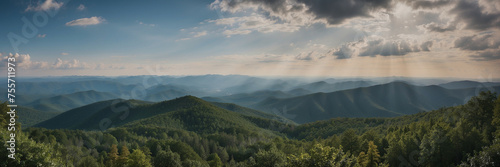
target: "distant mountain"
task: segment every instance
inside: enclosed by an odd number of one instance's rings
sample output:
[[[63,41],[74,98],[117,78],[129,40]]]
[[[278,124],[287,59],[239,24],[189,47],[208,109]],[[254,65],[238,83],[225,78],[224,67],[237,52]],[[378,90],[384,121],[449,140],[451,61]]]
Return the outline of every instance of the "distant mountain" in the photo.
[[[21,82],[16,85],[16,93],[24,94],[28,94],[55,95],[67,94],[85,91],[89,91],[91,90],[101,92],[107,92],[112,93],[117,95],[126,94],[130,94],[131,90],[137,86],[135,85],[124,85],[119,82],[117,82],[110,80],[82,80],[84,81],[66,82]]]
[[[16,110],[18,117],[18,123],[19,121],[22,125],[22,128],[26,128],[41,122],[49,119],[61,113],[57,112],[44,112],[36,110],[31,108],[20,106],[19,105],[16,109]]]
[[[233,103],[244,106],[250,106],[255,104],[265,99],[272,97],[281,98],[292,97],[293,95],[280,91],[277,91],[268,90],[264,91],[258,91],[251,93],[242,93],[224,96],[216,97],[203,97],[202,99],[207,101],[216,102],[229,103]]]
[[[248,93],[265,90],[278,91],[282,91],[291,89],[296,86],[298,85],[298,81],[294,80],[275,79],[271,79],[257,78],[253,77],[245,80],[239,84],[223,89],[224,92],[232,94],[244,93]]]
[[[318,93],[297,97],[278,99],[280,98],[269,98],[253,106],[256,109],[272,113],[276,111],[282,112],[284,117],[288,118],[298,123],[305,123],[320,120],[324,120],[337,117],[391,117],[410,114],[437,109],[443,107],[461,105],[472,96],[477,95],[475,89],[467,89],[453,90],[447,89],[437,86],[415,86],[402,82],[394,82],[386,84],[340,91],[329,93]],[[500,92],[500,87],[495,87],[496,92]]]
[[[294,89],[302,89],[307,90],[314,93],[319,92],[324,92],[324,93],[337,91],[342,90],[352,89],[362,87],[372,86],[377,84],[377,83],[369,81],[347,81],[334,83],[330,83],[323,81],[318,81],[320,82],[316,82],[304,85],[299,86]]]
[[[119,97],[111,93],[92,91],[86,91],[60,95],[49,97],[39,99],[25,105],[25,106],[33,108],[40,111],[53,112],[63,112],[71,109],[89,104],[100,101],[118,98]]]
[[[271,120],[259,117],[259,115],[269,116],[268,114],[260,113],[253,111],[242,111],[240,107],[236,106],[225,106],[233,109],[239,112],[234,112],[217,106],[192,96],[184,96],[186,97],[177,98],[173,100],[156,103],[151,103],[134,100],[112,100],[95,103],[68,111],[48,120],[38,124],[34,127],[42,127],[50,129],[80,129],[91,130],[103,128],[103,122],[108,123],[109,127],[115,127],[127,124],[132,126],[141,125],[168,127],[200,132],[214,132],[220,130],[237,130],[241,128],[259,129],[259,125],[264,122],[270,123]],[[217,104],[220,105],[228,105],[226,104]]]
[[[287,98],[295,96],[300,96],[318,92],[331,92],[339,90],[349,89],[361,87],[370,86],[375,84],[374,82],[366,81],[351,81],[335,83],[331,84],[323,81],[320,81],[296,87],[288,91],[274,90],[273,89],[256,91],[251,93],[241,93],[230,95],[214,97],[204,97],[201,99],[214,102],[233,103],[244,106],[249,107],[253,106],[257,103],[265,99],[270,98]],[[277,85],[275,89],[279,89]],[[281,89],[286,89],[286,86]]]
[[[37,94],[26,94],[16,93],[16,98],[15,100],[18,105],[25,105],[30,103],[34,101],[42,98],[46,98],[54,96],[55,95]],[[0,89],[0,94],[5,94],[5,96],[1,96],[0,99],[0,101],[7,101],[8,99],[6,95],[7,93],[6,88],[5,91],[1,90]]]
[[[443,84],[439,84],[439,86],[449,89],[457,89],[472,88],[476,88],[483,89],[489,87],[500,86],[500,83],[496,82],[481,82],[465,80],[463,81],[456,81]]]
[[[168,100],[189,95],[198,96],[202,96],[207,94],[203,92],[195,89],[183,86],[177,85],[157,85],[146,89],[146,93],[147,93],[144,98],[141,99],[143,100],[156,102]]]
[[[294,96],[300,96],[310,94],[315,92],[311,92],[310,90],[307,90],[303,88],[296,88],[285,92]]]

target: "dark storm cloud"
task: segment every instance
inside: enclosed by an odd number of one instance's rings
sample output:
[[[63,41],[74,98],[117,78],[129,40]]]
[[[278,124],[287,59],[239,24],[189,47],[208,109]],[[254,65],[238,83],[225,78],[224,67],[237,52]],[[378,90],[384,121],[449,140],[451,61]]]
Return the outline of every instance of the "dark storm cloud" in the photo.
[[[500,41],[497,41],[493,39],[492,35],[477,36],[475,35],[473,36],[468,36],[460,37],[459,39],[455,40],[454,44],[455,48],[459,48],[463,50],[470,50],[475,51],[480,50],[493,49],[498,48],[500,45]]]
[[[294,12],[303,11],[304,5],[308,8],[306,12],[312,14],[317,19],[324,19],[331,25],[337,25],[348,19],[358,17],[370,17],[370,12],[379,11],[384,9],[389,10],[391,7],[391,0],[296,0],[295,3],[288,3],[287,0],[221,0],[223,1],[217,4],[226,4],[231,9],[237,9],[246,5],[259,5],[263,9],[276,14],[286,14],[289,12]],[[294,4],[290,7],[286,7],[291,4]]]
[[[344,21],[351,18],[360,17],[370,17],[370,12],[377,11],[384,9],[391,9],[391,0],[373,0],[369,1],[365,0],[299,0],[297,1],[303,3],[310,8],[306,11],[315,15],[317,19],[326,19],[329,24],[333,25],[340,24]]]
[[[404,3],[410,6],[414,9],[437,9],[455,15],[455,21],[465,23],[467,29],[484,30],[491,28],[500,28],[500,11],[495,12],[487,11],[484,6],[479,5],[479,1],[475,0],[218,0],[212,4],[226,7],[230,9],[242,9],[247,7],[256,6],[263,10],[273,14],[282,18],[286,18],[287,14],[294,12],[304,12],[312,15],[317,20],[324,20],[331,25],[338,25],[349,19],[361,17],[371,17],[370,13],[378,11],[391,11],[395,3]],[[441,32],[452,31],[456,29],[455,24],[449,24],[446,26],[431,24],[427,27],[430,31]],[[489,5],[496,5],[492,3],[500,3],[500,1],[480,1]],[[448,11],[442,8],[449,5],[453,7]],[[301,19],[297,17],[295,19]]]
[[[450,2],[453,2],[450,0],[408,0],[404,2],[414,9],[431,9],[438,8],[451,4]]]
[[[475,55],[471,55],[472,59],[478,61],[487,61],[496,60],[500,59],[500,51],[498,48],[497,50],[489,51],[480,52]]]
[[[478,1],[474,1],[460,0],[456,5],[450,12],[453,14],[456,14],[456,19],[465,23],[467,29],[480,30],[485,30],[491,28],[500,28],[500,13],[483,12],[484,8],[480,6]]]
[[[471,55],[472,60],[479,61],[487,61],[500,59],[500,39],[498,39],[494,36],[491,34],[487,34],[485,35],[477,35],[460,37],[459,39],[455,40],[454,44],[455,48],[460,48],[458,49],[464,50],[475,51],[475,54]]]
[[[236,8],[240,6],[241,5],[250,5],[248,4],[262,5],[267,8],[271,10],[276,13],[282,13],[287,12],[287,9],[285,5],[286,4],[286,0],[225,0],[230,8]],[[296,7],[294,8],[298,8],[300,7]]]

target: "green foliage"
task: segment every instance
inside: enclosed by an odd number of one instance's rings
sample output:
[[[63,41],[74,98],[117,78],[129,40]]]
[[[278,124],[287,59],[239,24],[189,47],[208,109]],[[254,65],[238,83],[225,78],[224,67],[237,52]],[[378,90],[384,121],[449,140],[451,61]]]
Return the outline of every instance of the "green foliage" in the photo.
[[[481,151],[470,157],[459,166],[461,166],[465,167],[470,166],[498,166],[499,163],[500,165],[500,141],[497,139],[494,144],[490,146],[485,148]]]
[[[344,150],[345,150],[353,154],[355,154],[359,153],[361,144],[359,137],[358,135],[357,137],[356,131],[353,129],[348,129],[342,134],[341,139],[341,143],[339,143],[343,146]]]
[[[130,163],[129,157],[127,157],[131,154],[130,153],[126,145],[123,145],[121,148],[119,156],[115,164],[117,166],[125,166]]]
[[[360,153],[358,157],[358,163],[363,167],[376,167],[380,161],[380,156],[377,147],[373,142],[374,141],[369,141],[368,145],[368,149],[367,153],[363,152]]]
[[[128,166],[133,167],[151,167],[150,159],[139,149],[134,149],[132,153],[129,156],[129,160]]]
[[[222,167],[223,163],[222,165],[222,162],[217,153],[214,153],[210,155],[207,160],[208,160],[208,163],[210,167]]]
[[[90,156],[85,156],[85,157],[81,159],[78,163],[77,167],[99,167],[99,164],[98,164],[96,159],[94,157]]]
[[[324,166],[472,166],[486,166],[499,163],[500,137],[500,101],[493,93],[484,92],[464,105],[393,118],[339,118],[300,125],[288,124],[279,121],[231,112],[191,96],[154,104],[145,104],[134,101],[123,101],[124,105],[131,105],[130,118],[123,122],[117,122],[116,127],[103,131],[70,130],[64,129],[51,130],[42,128],[28,128],[23,131],[18,131],[16,157],[15,161],[6,159],[7,149],[0,150],[1,159],[0,166],[105,166],[172,166],[176,167],[187,166],[280,166],[301,167]],[[100,119],[97,113],[105,114],[114,121],[119,121],[119,115],[108,113],[109,105],[99,104],[101,108],[96,111],[90,110],[94,107],[85,107],[76,113],[83,114],[83,109],[88,109],[91,116],[79,115],[84,119]],[[68,128],[99,126],[78,122]],[[4,127],[1,131],[1,140],[8,141],[8,134]],[[0,125],[5,126],[9,117],[4,114],[0,118]],[[4,102],[0,107],[3,112],[8,110]]]
[[[255,162],[256,163],[251,165],[251,166],[260,167],[280,167],[285,165],[286,157],[286,156],[283,152],[279,151],[274,145],[267,151],[261,150],[255,154],[254,158]]]
[[[119,158],[118,154],[118,150],[117,145],[113,144],[111,147],[110,151],[108,155],[108,165],[113,166],[114,166],[115,162],[116,164]]]
[[[287,157],[288,161],[287,162],[287,166],[294,167],[310,167],[314,166],[327,167],[334,167],[343,166],[341,167],[355,166],[357,165],[355,157],[349,153],[344,153],[341,148],[338,149],[327,146],[324,146],[320,144],[316,144],[306,153],[302,153],[298,155],[291,155]]]
[[[175,153],[169,150],[167,151],[160,150],[162,151],[159,151],[157,156],[154,159],[154,166],[157,167],[166,167],[164,166],[173,167],[182,167],[180,158],[179,154]]]
[[[2,145],[3,149],[0,150],[0,166],[60,166],[63,164],[63,160],[61,158],[62,154],[56,150],[55,150],[48,144],[42,143],[38,143],[30,139],[25,135],[21,133],[17,133],[16,138],[16,147],[15,160],[8,158],[7,155],[11,153],[6,149],[8,146],[5,142]],[[8,141],[10,138],[9,134],[2,128],[0,138],[0,140],[4,141]]]
[[[446,135],[448,132],[449,127],[446,126],[446,124],[436,124],[431,132],[425,135],[421,142],[420,147],[420,153],[419,164],[432,164],[440,166],[444,166],[448,164],[443,164],[443,162],[452,162],[454,153],[454,148],[452,144],[450,139]]]
[[[211,167],[205,162],[204,162],[193,160],[186,160],[182,162],[182,166],[185,167]]]
[[[499,132],[500,128],[500,98],[496,98],[498,99],[495,101],[493,114],[492,125],[496,127],[497,129],[496,135],[497,138],[500,137],[500,130]]]

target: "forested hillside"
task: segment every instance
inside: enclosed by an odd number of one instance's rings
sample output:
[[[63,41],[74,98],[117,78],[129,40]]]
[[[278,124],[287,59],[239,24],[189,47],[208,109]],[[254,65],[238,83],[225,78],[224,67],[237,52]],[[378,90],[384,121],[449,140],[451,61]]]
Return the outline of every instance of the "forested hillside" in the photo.
[[[434,110],[443,107],[449,107],[463,104],[471,97],[479,93],[476,88],[458,89],[452,90],[433,85],[429,86],[416,86],[408,84],[404,82],[391,82],[391,83],[327,93],[316,93],[302,96],[287,98],[269,98],[257,104],[253,105],[253,108],[263,111],[270,112],[274,110],[286,110],[286,117],[298,123],[306,123],[340,117],[392,117],[405,115]],[[500,92],[500,87],[491,87],[492,91]]]
[[[29,128],[18,134],[17,141],[18,148],[15,161],[6,158],[7,150],[1,149],[1,166],[183,166],[305,166],[481,166],[494,166],[500,163],[500,100],[497,95],[489,92],[483,92],[478,96],[474,97],[465,104],[460,106],[443,108],[433,111],[392,118],[337,118],[300,125],[291,124],[260,117],[246,115],[221,108],[191,96],[154,104],[134,104],[138,106],[157,108],[144,113],[168,111],[145,117],[131,115],[135,120],[124,123],[103,131],[95,131],[60,129]],[[2,127],[1,140],[7,141],[8,137],[5,128],[8,116],[4,115],[0,121]],[[8,109],[5,103],[0,106],[3,114]]]

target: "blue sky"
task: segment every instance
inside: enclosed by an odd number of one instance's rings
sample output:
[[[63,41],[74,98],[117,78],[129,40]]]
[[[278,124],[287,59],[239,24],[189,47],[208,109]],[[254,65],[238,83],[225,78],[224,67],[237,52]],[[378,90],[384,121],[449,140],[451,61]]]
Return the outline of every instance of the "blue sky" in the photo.
[[[42,0],[20,1],[8,0],[0,2],[1,24],[0,52],[3,58],[10,55],[19,57],[19,74],[30,76],[67,75],[179,75],[234,74],[269,76],[388,76],[482,78],[499,78],[500,42],[500,2],[491,0],[463,0],[455,1],[433,0],[425,1],[385,0],[375,3],[358,0],[351,1],[303,0],[210,0],[168,1],[114,1],[80,0]],[[36,35],[28,36],[22,32],[25,27],[24,18],[31,24],[38,22]],[[12,33],[25,40],[15,50]],[[56,10],[56,15],[49,15]]]

